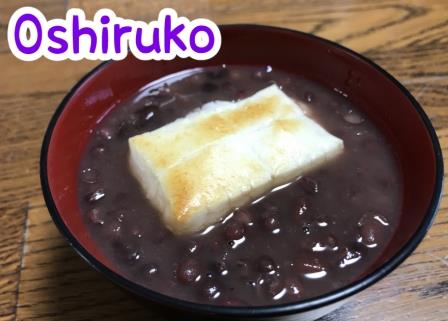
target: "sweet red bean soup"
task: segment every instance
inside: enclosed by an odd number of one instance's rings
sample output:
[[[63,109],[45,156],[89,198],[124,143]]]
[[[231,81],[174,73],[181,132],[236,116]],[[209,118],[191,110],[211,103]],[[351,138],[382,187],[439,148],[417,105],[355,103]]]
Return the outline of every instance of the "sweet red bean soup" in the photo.
[[[394,155],[385,137],[366,116],[339,93],[296,75],[269,67],[229,66],[225,65],[191,70],[170,76],[148,85],[126,101],[112,109],[93,132],[86,148],[79,168],[78,185],[79,203],[89,230],[98,246],[127,278],[153,290],[188,301],[220,305],[271,305],[311,298],[334,290],[359,279],[378,259],[391,239],[400,218],[403,188],[401,175]],[[276,188],[257,200],[230,213],[219,222],[199,233],[178,236],[170,231],[161,220],[159,214],[145,196],[139,184],[130,172],[128,139],[133,136],[156,129],[184,116],[208,102],[217,100],[237,101],[273,84],[277,84],[289,97],[293,98],[309,117],[320,124],[326,131],[343,140],[345,148],[340,155],[291,182]]]

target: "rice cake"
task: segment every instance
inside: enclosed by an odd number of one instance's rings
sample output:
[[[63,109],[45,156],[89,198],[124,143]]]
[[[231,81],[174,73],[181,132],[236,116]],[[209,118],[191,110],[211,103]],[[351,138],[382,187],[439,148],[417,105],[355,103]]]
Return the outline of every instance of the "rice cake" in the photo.
[[[141,185],[146,197],[159,211],[166,226],[176,234],[187,234],[197,232],[217,222],[221,218],[233,210],[261,196],[277,186],[292,180],[305,172],[320,165],[333,157],[343,150],[343,141],[330,134],[317,123],[305,115],[298,105],[277,86],[272,85],[245,99],[235,102],[216,101],[207,104],[184,117],[153,131],[135,136],[129,139],[130,154],[129,158],[131,171]]]

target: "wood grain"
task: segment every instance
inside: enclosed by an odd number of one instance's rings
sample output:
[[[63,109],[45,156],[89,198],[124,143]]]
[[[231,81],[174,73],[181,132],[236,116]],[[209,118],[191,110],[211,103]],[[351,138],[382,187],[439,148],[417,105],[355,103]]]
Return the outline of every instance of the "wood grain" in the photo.
[[[113,9],[120,16],[147,21],[154,18],[162,7],[173,7],[181,14],[191,18],[206,17],[220,23],[256,23],[287,27],[313,33],[341,43],[364,54],[385,68],[406,85],[425,108],[436,128],[445,156],[448,151],[448,0],[407,1],[377,0],[297,0],[199,0],[195,1],[175,0],[99,0],[95,1],[75,0],[1,0],[0,5],[0,243],[0,321],[21,320],[179,320],[178,316],[169,315],[159,308],[140,301],[113,285],[92,269],[71,249],[56,230],[49,217],[41,196],[38,172],[38,157],[44,131],[54,110],[66,92],[77,80],[97,63],[88,61],[74,62],[51,62],[43,59],[30,63],[20,62],[10,54],[5,40],[8,18],[17,7],[29,5],[39,8],[48,18],[63,17],[68,7],[84,8],[89,18],[97,10],[104,7]],[[390,275],[372,287],[352,298],[344,307],[325,317],[320,321],[364,320],[368,321],[387,320],[448,321],[448,201],[444,197],[437,218],[428,235],[412,256]]]

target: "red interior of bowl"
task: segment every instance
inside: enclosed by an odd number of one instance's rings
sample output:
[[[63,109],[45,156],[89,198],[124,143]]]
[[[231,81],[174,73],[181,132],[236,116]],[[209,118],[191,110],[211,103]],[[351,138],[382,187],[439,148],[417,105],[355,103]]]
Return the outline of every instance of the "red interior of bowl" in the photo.
[[[92,130],[105,113],[149,82],[171,73],[190,68],[209,65],[225,64],[268,65],[310,78],[330,88],[335,88],[347,95],[347,98],[369,115],[387,135],[395,150],[403,172],[404,182],[404,195],[402,219],[396,235],[381,261],[391,257],[412,237],[425,216],[434,192],[436,177],[435,157],[431,139],[420,116],[407,96],[386,76],[378,69],[352,53],[330,43],[302,34],[285,30],[236,26],[222,27],[223,44],[219,54],[210,61],[198,61],[177,59],[170,62],[140,61],[129,55],[124,61],[107,63],[97,70],[79,87],[74,91],[68,100],[54,128],[48,148],[47,165],[48,181],[52,197],[63,222],[83,247],[101,262],[113,270],[113,264],[106,259],[91,239],[82,219],[77,200],[76,180],[81,155]]]

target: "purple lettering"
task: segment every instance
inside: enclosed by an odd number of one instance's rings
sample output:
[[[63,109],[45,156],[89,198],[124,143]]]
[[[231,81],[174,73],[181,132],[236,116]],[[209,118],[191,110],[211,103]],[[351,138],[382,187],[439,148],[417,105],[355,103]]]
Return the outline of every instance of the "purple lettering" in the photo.
[[[159,54],[161,51],[159,39],[159,30],[158,28],[154,28],[153,37],[153,43],[150,45],[144,45],[142,42],[142,29],[137,27],[136,32],[136,45],[139,51],[146,54],[151,52],[154,51]]]
[[[14,36],[17,47],[22,53],[27,54],[32,54],[38,51],[41,45],[42,41],[42,27],[38,19],[34,15],[30,14],[23,14],[17,21],[14,32]],[[31,46],[28,47],[23,45],[20,38],[20,31],[22,24],[28,20],[34,24],[37,34],[36,42]]]
[[[209,27],[200,25],[195,27],[194,28],[191,32],[189,42],[190,40],[190,45],[193,50],[198,53],[205,53],[209,51],[213,48],[215,39],[214,40],[214,35],[212,31]],[[206,33],[208,37],[208,42],[206,46],[200,47],[196,44],[196,35],[200,32],[204,32]]]
[[[94,53],[97,45],[97,39],[95,31],[91,28],[87,27],[84,27],[80,28],[79,23],[79,18],[77,15],[73,15],[73,52],[76,54],[80,53],[79,52],[80,40],[79,38],[84,35],[86,35],[90,36],[90,53]]]
[[[48,36],[49,40],[58,45],[58,47],[50,46],[48,48],[49,52],[53,53],[54,54],[62,54],[67,51],[68,47],[68,43],[62,38],[57,36],[55,32],[60,32],[64,33],[67,31],[65,27],[56,25],[48,29]]]
[[[186,46],[183,42],[179,37],[179,33],[186,27],[182,24],[179,25],[173,29],[171,29],[171,18],[170,14],[165,16],[164,29],[164,45],[165,53],[169,53],[170,51],[171,41],[175,41],[173,42],[183,51],[184,51],[188,48]]]
[[[118,24],[115,24],[114,27],[114,47],[115,53],[121,53],[121,37],[126,33],[128,33],[132,31],[132,28],[129,26],[123,26],[123,27]],[[140,39],[141,37],[141,29],[140,31]],[[137,34],[138,32],[140,30],[137,30]]]
[[[109,43],[108,38],[108,31],[107,27],[103,27],[102,32],[102,53],[107,53]],[[108,24],[110,21],[110,16],[109,18],[106,14],[105,16],[102,16],[100,20],[103,25]]]
[[[30,7],[24,7],[15,11],[10,18],[7,34],[7,39],[12,53],[18,58],[25,61],[37,60],[41,56],[58,61],[66,59],[81,60],[79,59],[120,60],[127,56],[128,50],[138,59],[170,60],[176,57],[203,60],[211,58],[218,52],[222,40],[217,25],[208,19],[198,19],[191,21],[185,17],[179,17],[176,11],[170,7],[160,10],[157,20],[146,23],[142,21],[136,21],[120,18],[110,9],[100,9],[95,14],[93,20],[86,19],[84,10],[76,8],[67,9],[66,19],[47,20],[40,10]]]

